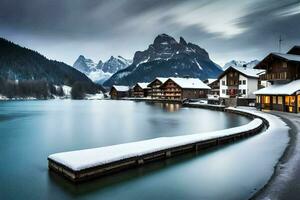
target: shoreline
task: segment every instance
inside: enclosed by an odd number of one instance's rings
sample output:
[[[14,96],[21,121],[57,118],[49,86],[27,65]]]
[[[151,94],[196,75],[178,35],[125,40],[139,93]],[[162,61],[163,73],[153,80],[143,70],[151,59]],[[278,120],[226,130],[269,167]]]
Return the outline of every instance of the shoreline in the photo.
[[[272,112],[270,114],[274,115],[278,117],[283,121],[290,127],[289,134],[289,141],[287,146],[274,168],[274,172],[266,184],[251,197],[250,200],[273,199],[292,199],[299,195],[300,191],[298,187],[300,182],[294,179],[298,179],[293,175],[300,176],[300,167],[297,161],[300,160],[300,156],[297,152],[297,143],[299,146],[299,138],[298,134],[300,130],[294,123],[294,122],[287,118],[286,113]],[[294,117],[299,117],[298,115]],[[294,187],[296,183],[296,188]]]

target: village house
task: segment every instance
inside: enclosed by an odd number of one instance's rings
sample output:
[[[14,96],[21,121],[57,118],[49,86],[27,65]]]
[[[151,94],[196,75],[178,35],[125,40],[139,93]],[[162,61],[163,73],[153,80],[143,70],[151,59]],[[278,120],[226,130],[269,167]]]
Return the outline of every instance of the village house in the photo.
[[[219,96],[220,90],[220,85],[218,79],[214,79],[210,78],[203,81],[203,82],[207,84],[211,89],[209,92],[210,95]]]
[[[220,87],[220,97],[224,102],[234,100],[234,105],[247,105],[255,103],[255,96],[254,92],[258,90],[259,86],[259,80],[258,82],[259,75],[265,71],[251,68],[243,67],[233,67],[231,66],[224,71],[218,78]]]
[[[137,98],[141,98],[146,97],[148,96],[151,89],[151,88],[148,87],[148,84],[150,83],[137,83],[133,88],[133,94],[132,96]]]
[[[210,78],[203,81],[203,82],[207,84],[211,89],[207,95],[207,98],[208,104],[220,104],[219,98],[220,90],[220,86],[219,81],[218,79],[214,79]]]
[[[151,98],[156,99],[161,99],[163,95],[163,92],[161,88],[159,87],[166,81],[167,81],[168,78],[157,77],[157,78],[148,84],[149,89],[150,87],[149,96],[150,94]]]
[[[191,99],[206,98],[208,93],[208,92],[211,88],[204,83],[200,80],[195,78],[170,78],[164,82],[161,86],[160,88],[162,89],[163,93],[163,98],[166,99],[178,100]]]
[[[110,93],[109,93],[111,97],[111,99],[120,99],[125,97],[129,97],[129,94],[130,90],[129,86],[113,85],[111,88]]]
[[[260,109],[275,110],[279,111],[299,113],[300,111],[300,46],[295,46],[285,54],[283,53],[271,53],[255,66],[256,69],[262,69],[266,70],[265,74],[260,75],[260,81],[267,81],[272,84],[265,88],[259,90],[255,92],[256,96],[256,103],[258,108]]]

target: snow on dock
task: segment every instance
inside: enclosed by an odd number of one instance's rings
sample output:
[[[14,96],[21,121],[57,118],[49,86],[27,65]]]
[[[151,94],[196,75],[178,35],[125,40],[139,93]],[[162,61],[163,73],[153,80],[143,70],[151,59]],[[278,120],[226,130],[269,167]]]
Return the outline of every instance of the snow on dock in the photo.
[[[159,159],[167,158],[181,152],[201,149],[232,141],[258,133],[264,125],[263,120],[256,118],[246,125],[218,131],[181,136],[167,137],[163,137],[147,140],[97,148],[66,152],[53,154],[48,157],[49,164],[49,168],[54,171],[63,175],[74,182],[84,180],[130,167],[137,166],[146,162]]]

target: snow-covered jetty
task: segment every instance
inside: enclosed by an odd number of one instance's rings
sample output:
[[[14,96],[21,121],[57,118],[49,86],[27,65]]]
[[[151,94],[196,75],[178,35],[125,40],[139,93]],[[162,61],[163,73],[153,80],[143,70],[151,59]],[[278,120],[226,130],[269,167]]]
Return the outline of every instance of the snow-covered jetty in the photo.
[[[181,136],[167,137],[163,137],[135,142],[116,145],[97,148],[75,151],[52,154],[48,158],[49,169],[62,175],[74,182],[78,182],[94,178],[103,175],[116,172],[127,168],[136,167],[155,160],[165,159],[183,153],[193,151],[197,151],[221,144],[235,141],[258,133],[264,128],[264,121],[259,118],[255,118],[249,123],[245,125],[228,129],[213,132],[203,133]]]

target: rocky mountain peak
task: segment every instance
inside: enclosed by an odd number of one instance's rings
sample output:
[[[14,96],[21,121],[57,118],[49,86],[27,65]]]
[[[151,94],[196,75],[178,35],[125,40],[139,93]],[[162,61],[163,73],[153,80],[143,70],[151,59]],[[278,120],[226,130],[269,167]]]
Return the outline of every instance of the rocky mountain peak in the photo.
[[[179,45],[180,44],[184,46],[187,46],[187,43],[183,37],[180,37]]]

